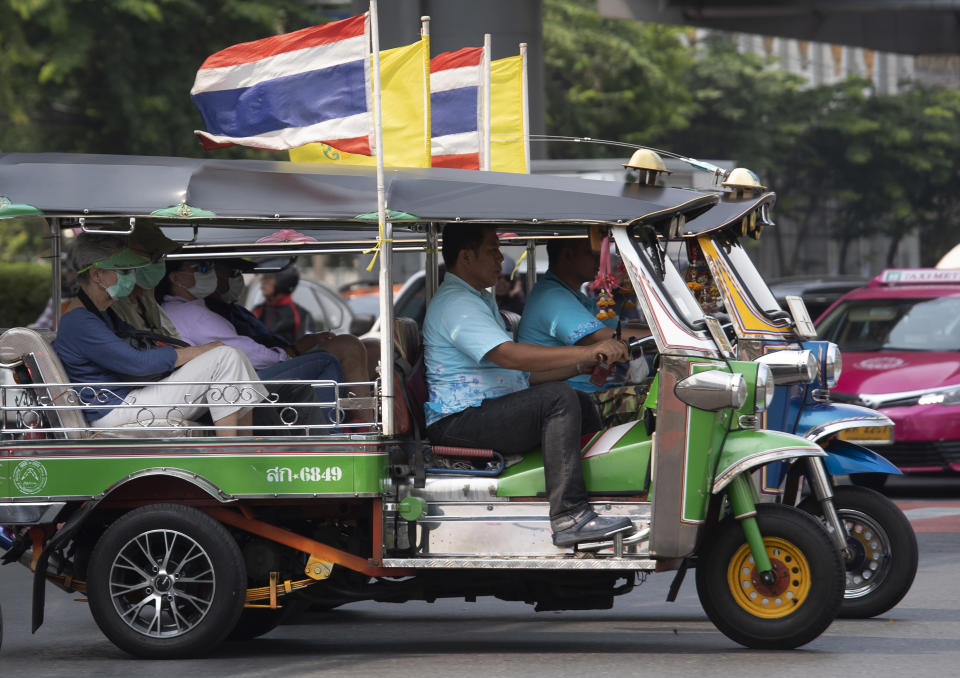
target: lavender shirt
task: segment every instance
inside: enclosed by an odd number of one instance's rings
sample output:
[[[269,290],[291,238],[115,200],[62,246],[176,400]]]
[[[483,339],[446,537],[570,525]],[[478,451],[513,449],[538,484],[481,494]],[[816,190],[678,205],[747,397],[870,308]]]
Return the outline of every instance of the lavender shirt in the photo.
[[[241,350],[248,358],[256,370],[273,365],[289,357],[284,348],[277,347],[271,348],[263,345],[246,336],[239,335],[233,325],[223,317],[207,308],[203,299],[189,301],[181,297],[169,295],[164,298],[162,308],[173,322],[184,341],[194,345],[200,345],[219,340],[224,344]]]

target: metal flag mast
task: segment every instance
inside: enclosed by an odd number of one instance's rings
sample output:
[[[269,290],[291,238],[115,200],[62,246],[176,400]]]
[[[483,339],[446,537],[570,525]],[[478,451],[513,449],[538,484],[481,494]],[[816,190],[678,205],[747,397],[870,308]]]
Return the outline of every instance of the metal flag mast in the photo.
[[[379,295],[381,324],[380,361],[380,377],[384,406],[381,413],[382,433],[387,436],[394,434],[393,400],[394,396],[393,371],[393,299],[391,279],[392,275],[392,223],[386,220],[386,207],[382,121],[379,32],[377,0],[370,0],[369,11],[370,16],[373,63],[374,114],[376,157],[377,204],[378,216],[378,242],[380,249]]]
[[[481,89],[483,98],[483,133],[482,140],[483,155],[480,169],[488,171],[491,169],[491,138],[492,116],[491,97],[492,93],[491,82],[491,34],[486,33],[484,37],[482,68],[482,85]]]

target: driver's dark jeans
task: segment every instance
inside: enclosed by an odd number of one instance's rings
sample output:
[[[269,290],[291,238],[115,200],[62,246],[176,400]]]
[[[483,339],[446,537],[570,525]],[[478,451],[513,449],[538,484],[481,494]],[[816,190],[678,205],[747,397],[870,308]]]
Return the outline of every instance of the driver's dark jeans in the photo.
[[[600,420],[591,401],[586,395],[561,382],[548,382],[511,394],[483,401],[481,405],[450,415],[430,425],[427,429],[428,438],[435,445],[490,448],[507,455],[526,453],[538,447],[543,450],[546,494],[550,507],[551,527],[555,531],[573,526],[576,517],[589,508],[582,470],[580,439],[582,435],[600,430]]]

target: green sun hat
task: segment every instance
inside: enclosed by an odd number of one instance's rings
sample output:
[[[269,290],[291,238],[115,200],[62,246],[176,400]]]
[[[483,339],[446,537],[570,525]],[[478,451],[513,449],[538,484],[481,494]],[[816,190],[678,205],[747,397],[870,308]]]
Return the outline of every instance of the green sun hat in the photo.
[[[136,269],[147,265],[151,263],[151,259],[136,253],[128,248],[126,248],[110,256],[91,263],[76,272],[79,274],[83,273],[90,269],[95,267],[100,269],[113,270]]]

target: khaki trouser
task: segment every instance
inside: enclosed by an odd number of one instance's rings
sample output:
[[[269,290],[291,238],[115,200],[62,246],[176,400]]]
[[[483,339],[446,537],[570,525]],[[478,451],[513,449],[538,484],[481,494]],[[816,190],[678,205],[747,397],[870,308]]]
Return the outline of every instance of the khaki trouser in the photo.
[[[245,355],[237,349],[226,346],[219,346],[204,353],[186,363],[161,381],[131,391],[125,398],[126,403],[139,407],[114,407],[109,413],[92,423],[98,427],[114,427],[139,423],[145,426],[156,420],[193,420],[209,409],[212,420],[216,421],[236,413],[243,415],[255,404],[267,398],[267,388],[260,384],[235,384],[239,381],[259,381],[256,372]],[[185,384],[177,382],[199,382],[199,384]]]

